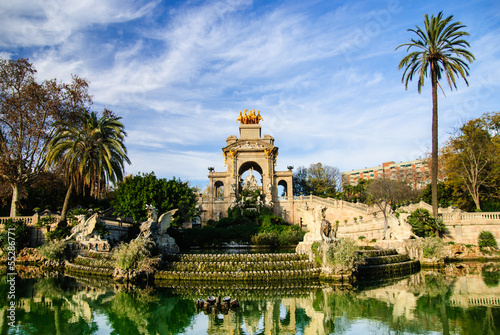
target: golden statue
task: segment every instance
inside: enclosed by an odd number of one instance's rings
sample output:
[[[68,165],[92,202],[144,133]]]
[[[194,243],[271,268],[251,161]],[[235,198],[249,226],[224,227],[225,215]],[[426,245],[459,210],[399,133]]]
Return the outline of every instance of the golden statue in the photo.
[[[247,114],[248,110],[249,109],[244,109],[243,113],[242,111],[239,112],[239,116],[236,121],[240,121],[242,125],[243,124],[259,124],[259,121],[264,119],[260,116],[260,111],[258,111],[256,115],[255,113],[255,109],[254,109]]]

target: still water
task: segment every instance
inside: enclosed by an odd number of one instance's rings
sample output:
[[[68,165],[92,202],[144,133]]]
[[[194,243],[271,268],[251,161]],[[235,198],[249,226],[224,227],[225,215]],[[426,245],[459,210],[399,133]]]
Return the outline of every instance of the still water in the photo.
[[[240,284],[212,285],[208,283],[164,283],[162,287],[130,287],[118,286],[99,280],[78,279],[61,276],[39,279],[18,279],[16,283],[16,327],[8,326],[6,297],[9,289],[4,276],[0,284],[2,322],[0,326],[1,334],[192,334],[472,334],[500,334],[500,263],[451,264],[442,270],[422,271],[416,274],[389,282],[365,285],[349,291],[337,286],[317,283],[259,284]],[[238,297],[240,304],[239,308],[225,312],[207,312],[196,310],[195,302],[199,298],[205,298],[209,295]]]

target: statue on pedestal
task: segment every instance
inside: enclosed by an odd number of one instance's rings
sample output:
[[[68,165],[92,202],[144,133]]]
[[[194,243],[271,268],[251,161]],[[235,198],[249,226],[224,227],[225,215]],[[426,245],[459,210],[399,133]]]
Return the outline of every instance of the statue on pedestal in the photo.
[[[180,248],[176,245],[175,240],[166,233],[167,230],[170,226],[173,216],[178,209],[175,209],[162,214],[158,220],[157,209],[151,205],[145,205],[148,213],[148,220],[142,223],[140,227],[140,233],[136,239],[142,238],[144,239],[151,238],[163,253],[177,253]]]
[[[255,189],[258,187],[256,178],[253,174],[253,168],[250,168],[250,174],[245,178],[244,183],[244,189],[251,189],[249,190]]]

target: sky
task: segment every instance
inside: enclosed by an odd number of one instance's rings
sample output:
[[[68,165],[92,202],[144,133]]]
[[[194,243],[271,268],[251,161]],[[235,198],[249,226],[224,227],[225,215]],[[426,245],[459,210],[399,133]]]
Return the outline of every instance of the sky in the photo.
[[[175,177],[201,188],[208,184],[208,167],[214,167],[216,171],[225,171],[222,149],[228,136],[239,134],[236,118],[245,109],[262,111],[262,133],[271,135],[279,149],[276,169],[280,171],[321,162],[344,171],[375,166],[388,161],[407,161],[424,157],[430,152],[432,103],[429,80],[418,94],[416,81],[410,83],[407,91],[401,81],[403,73],[397,66],[406,53],[405,47],[395,50],[398,45],[409,42],[414,35],[406,29],[423,26],[424,14],[437,15],[440,11],[465,25],[471,50],[476,59],[470,66],[469,86],[460,78],[457,83],[458,89],[452,91],[442,82],[444,93],[439,91],[439,136],[441,145],[465,121],[500,109],[500,1],[425,0],[351,1],[266,1],[236,0],[214,1],[32,0],[5,0],[0,2],[0,59],[29,58],[36,68],[38,81],[55,78],[61,82],[70,82],[73,74],[88,79],[94,103],[92,109],[98,111],[108,108],[121,118],[128,136],[125,143],[132,164],[126,167],[126,174],[154,172],[157,177],[169,179]]]

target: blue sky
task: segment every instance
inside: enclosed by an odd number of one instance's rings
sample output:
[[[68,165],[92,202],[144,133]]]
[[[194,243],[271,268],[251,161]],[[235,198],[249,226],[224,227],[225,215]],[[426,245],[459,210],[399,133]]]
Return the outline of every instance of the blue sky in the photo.
[[[418,94],[416,81],[405,91],[397,65],[406,52],[396,47],[413,37],[407,29],[423,25],[424,14],[437,14],[440,10],[466,25],[473,54],[477,57],[470,70],[469,87],[461,80],[453,93],[444,84],[446,96],[439,94],[440,140],[442,144],[460,123],[489,111],[499,111],[500,67],[500,1],[397,1],[251,1],[247,0],[205,1],[38,0],[7,0],[0,2],[0,57],[6,59],[29,58],[38,71],[38,80],[54,78],[69,82],[73,73],[88,79],[96,111],[106,107],[122,117],[128,135],[126,142],[132,164],[126,168],[126,173],[153,172],[159,177],[177,177],[199,186],[207,185],[207,166],[214,166],[216,171],[225,170],[221,149],[229,135],[238,135],[237,113],[245,108],[260,110],[263,117],[261,133],[273,136],[279,149],[277,170],[285,170],[288,165],[299,167],[321,162],[344,171],[378,165],[386,161],[405,161],[423,157],[430,149],[431,125],[431,103],[430,82]]]

